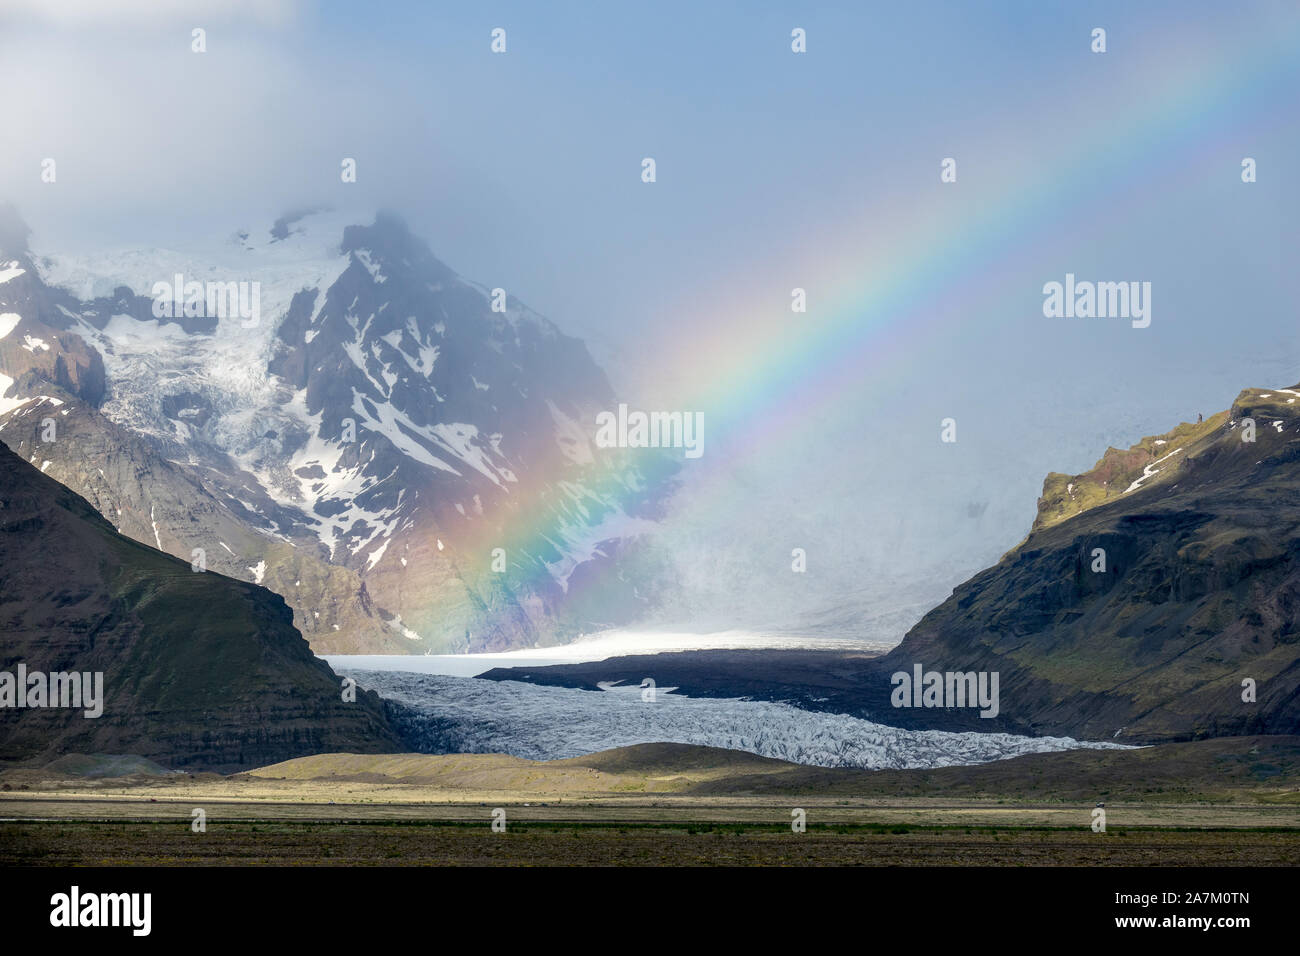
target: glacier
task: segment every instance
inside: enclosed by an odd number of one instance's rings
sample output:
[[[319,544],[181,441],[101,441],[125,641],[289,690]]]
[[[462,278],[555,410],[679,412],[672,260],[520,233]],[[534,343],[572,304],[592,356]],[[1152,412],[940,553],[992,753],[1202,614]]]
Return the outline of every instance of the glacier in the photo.
[[[561,759],[639,743],[670,742],[733,749],[807,765],[869,769],[917,769],[976,764],[1028,754],[1078,749],[1130,749],[1113,743],[1079,741],[1066,737],[1029,737],[1008,734],[905,730],[846,715],[811,712],[786,704],[737,699],[692,698],[657,687],[654,702],[643,701],[640,686],[614,684],[592,691],[397,670],[339,669],[340,673],[397,705],[397,723],[421,752],[498,753],[535,760]]]

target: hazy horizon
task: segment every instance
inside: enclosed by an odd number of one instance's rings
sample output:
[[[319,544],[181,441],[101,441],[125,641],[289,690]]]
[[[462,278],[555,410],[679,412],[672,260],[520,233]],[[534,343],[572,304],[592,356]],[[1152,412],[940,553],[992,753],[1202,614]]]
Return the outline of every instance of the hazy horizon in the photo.
[[[34,2],[0,2],[0,68],[8,149],[0,158],[0,200],[14,201],[42,251],[207,244],[305,205],[397,210],[441,260],[469,279],[502,287],[586,343],[620,394],[639,406],[701,412],[708,450],[684,469],[685,489],[662,533],[684,568],[685,592],[662,626],[858,629],[867,638],[899,637],[915,613],[1016,544],[1028,529],[1045,474],[1086,470],[1105,450],[1224,409],[1245,386],[1289,386],[1300,378],[1300,352],[1286,252],[1296,247],[1296,185],[1280,159],[1300,147],[1295,98],[1300,11],[1282,2],[1226,10],[1215,4],[1098,4],[1083,12],[1016,3],[955,11],[925,4],[886,10],[677,5],[592,16],[577,5],[356,9],[341,3],[126,5],[107,20],[90,4],[65,4],[56,18]],[[1042,286],[1070,274],[1083,280],[1151,282],[1151,323],[1044,317]],[[340,183],[341,158],[357,159],[357,183]],[[806,549],[808,573],[791,574],[791,549]],[[940,182],[941,160],[957,159],[957,182]],[[1092,28],[1107,29],[1107,52],[1090,51]],[[206,29],[206,53],[191,52],[191,28]],[[957,442],[940,442],[941,421],[956,418]],[[504,55],[488,48],[495,27],[508,31]],[[793,28],[807,30],[807,53],[791,52]],[[656,159],[657,181],[641,182],[642,158]],[[57,159],[57,182],[41,182],[41,162]],[[1258,162],[1258,181],[1242,182],[1242,158]],[[793,288],[806,289],[807,312],[791,312]]]

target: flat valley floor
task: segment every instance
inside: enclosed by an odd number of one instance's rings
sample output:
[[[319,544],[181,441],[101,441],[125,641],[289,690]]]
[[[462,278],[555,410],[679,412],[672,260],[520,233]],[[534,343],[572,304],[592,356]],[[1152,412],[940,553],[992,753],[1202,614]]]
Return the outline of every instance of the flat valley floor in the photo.
[[[319,755],[231,776],[139,773],[124,777],[92,777],[21,768],[0,772],[0,864],[26,866],[219,865],[507,865],[1040,866],[1296,866],[1300,860],[1300,739],[1293,737],[1224,738],[1131,751],[1088,751],[1035,755],[979,766],[906,771],[832,770],[794,765],[733,751],[665,744],[642,745],[568,760],[537,762],[498,755]],[[1097,803],[1105,803],[1105,832],[1093,830]],[[798,809],[807,821],[804,833],[791,829]],[[205,829],[195,832],[196,810],[201,810]],[[504,833],[491,825],[504,815]]]

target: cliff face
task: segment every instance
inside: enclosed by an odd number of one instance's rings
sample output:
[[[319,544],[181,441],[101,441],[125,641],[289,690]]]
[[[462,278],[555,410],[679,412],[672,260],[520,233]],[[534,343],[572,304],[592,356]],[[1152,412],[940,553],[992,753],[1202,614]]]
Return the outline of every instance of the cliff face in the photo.
[[[20,663],[30,672],[103,672],[103,714],[89,719],[80,708],[0,708],[0,754],[8,761],[50,759],[64,753],[130,753],[176,768],[228,771],[308,754],[331,751],[386,752],[402,749],[377,696],[358,691],[355,703],[344,702],[340,679],[312,653],[292,624],[292,614],[282,598],[263,588],[213,573],[197,573],[187,564],[119,534],[90,504],[0,444],[0,670],[15,674]]]
[[[1110,448],[1093,469],[1079,476],[1049,475],[1030,535],[998,563],[958,587],[949,599],[925,616],[881,663],[882,674],[920,662],[939,671],[998,671],[1001,679],[1001,727],[1032,733],[1066,733],[1081,738],[1144,742],[1233,734],[1296,734],[1300,723],[1300,390],[1246,390],[1226,413],[1144,440],[1125,452]],[[1243,700],[1245,681],[1254,681],[1256,701]]]

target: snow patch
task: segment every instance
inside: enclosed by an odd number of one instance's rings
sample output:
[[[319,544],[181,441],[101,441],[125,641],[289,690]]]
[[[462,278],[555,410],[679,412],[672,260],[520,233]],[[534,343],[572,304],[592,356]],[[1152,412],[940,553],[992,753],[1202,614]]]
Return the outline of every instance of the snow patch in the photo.
[[[400,615],[399,615],[389,622],[389,626],[396,630],[409,640],[421,640],[421,636],[416,632],[404,626]]]
[[[14,384],[14,379],[7,376],[0,372],[0,416],[19,407],[29,400],[20,397],[10,398],[6,397],[9,390]]]
[[[558,446],[565,457],[579,465],[589,465],[595,460],[586,430],[576,421],[564,413],[551,401],[547,399],[547,405],[555,426],[555,436]]]
[[[1126,494],[1141,487],[1142,483],[1159,472],[1155,466],[1163,462],[1174,455],[1182,451],[1180,447],[1148,465],[1144,469],[1143,475],[1134,481],[1124,492]]]
[[[387,538],[379,547],[368,555],[367,571],[373,570],[374,568],[382,558],[391,540]]]

